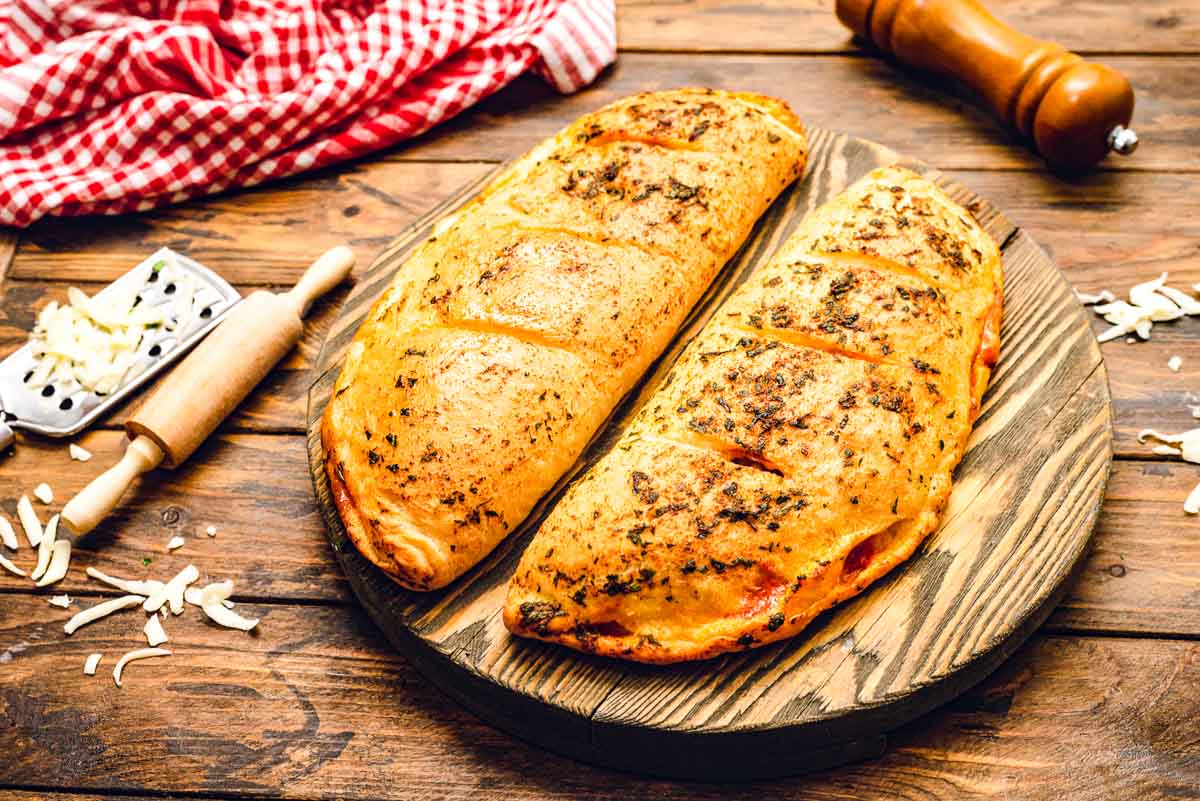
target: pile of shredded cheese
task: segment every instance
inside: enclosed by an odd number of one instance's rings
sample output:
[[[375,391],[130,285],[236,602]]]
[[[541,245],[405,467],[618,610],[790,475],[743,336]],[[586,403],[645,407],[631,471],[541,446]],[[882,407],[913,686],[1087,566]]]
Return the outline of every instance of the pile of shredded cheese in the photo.
[[[1200,314],[1200,302],[1182,291],[1166,285],[1168,274],[1164,272],[1156,279],[1139,284],[1130,289],[1128,302],[1116,299],[1107,289],[1095,294],[1076,292],[1077,299],[1085,305],[1091,305],[1096,313],[1102,316],[1112,326],[1097,337],[1100,342],[1106,342],[1122,336],[1134,335],[1142,340],[1148,340],[1154,323],[1175,320],[1182,317]],[[1192,286],[1194,290],[1200,291],[1200,284]]]
[[[191,320],[197,285],[192,274],[179,268],[173,257],[169,255],[151,267],[149,277],[156,274],[158,283],[176,285],[169,314],[159,307],[141,303],[138,296],[143,286],[131,286],[108,294],[102,299],[89,297],[76,287],[69,287],[67,303],[50,302],[39,314],[29,340],[38,364],[26,384],[33,390],[49,385],[74,386],[102,395],[109,394],[119,387],[135,363],[146,333],[155,329],[173,330]]]

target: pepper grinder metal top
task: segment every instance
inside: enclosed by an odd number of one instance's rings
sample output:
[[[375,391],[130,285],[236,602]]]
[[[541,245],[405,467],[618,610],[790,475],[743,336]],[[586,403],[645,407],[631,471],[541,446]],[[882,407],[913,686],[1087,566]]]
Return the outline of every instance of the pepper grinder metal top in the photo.
[[[1130,126],[1134,105],[1133,89],[1124,75],[1105,65],[1089,63],[1058,45],[1027,36],[998,21],[977,0],[836,0],[837,18],[858,36],[906,65],[955,77],[978,91],[1001,118],[1018,130],[1055,169],[1073,173],[1091,167],[1111,152],[1124,156],[1135,152],[1139,139]]]

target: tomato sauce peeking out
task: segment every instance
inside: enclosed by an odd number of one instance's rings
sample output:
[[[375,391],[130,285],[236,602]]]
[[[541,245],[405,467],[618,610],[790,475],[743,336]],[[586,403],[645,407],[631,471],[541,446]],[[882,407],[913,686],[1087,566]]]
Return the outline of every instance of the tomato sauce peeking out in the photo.
[[[1001,291],[997,289],[993,302],[985,316],[978,357],[987,367],[992,367],[997,363],[1000,353],[1000,333],[1002,318],[1002,298]]]
[[[848,554],[843,564],[843,576],[857,574],[867,567],[875,555],[875,537],[873,536],[856,545]]]

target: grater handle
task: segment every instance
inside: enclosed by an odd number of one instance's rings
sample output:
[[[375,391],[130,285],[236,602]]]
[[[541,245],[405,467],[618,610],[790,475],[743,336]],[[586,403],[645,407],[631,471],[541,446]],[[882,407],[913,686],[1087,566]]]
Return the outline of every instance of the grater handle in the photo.
[[[156,467],[165,456],[162,450],[150,437],[140,436],[129,443],[121,460],[91,482],[62,509],[61,518],[76,536],[88,533],[105,518],[118,503],[130,485],[140,476]]]

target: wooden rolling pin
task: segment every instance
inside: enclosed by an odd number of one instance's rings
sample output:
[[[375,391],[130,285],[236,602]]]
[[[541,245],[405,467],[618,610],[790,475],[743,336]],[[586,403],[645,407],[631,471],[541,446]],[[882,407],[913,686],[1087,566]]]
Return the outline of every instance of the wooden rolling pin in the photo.
[[[113,510],[134,479],[162,464],[172,469],[184,462],[301,338],[302,320],[315,300],[346,278],[354,263],[353,251],[343,245],[327,251],[312,264],[289,293],[277,294],[257,290],[245,299],[175,368],[152,395],[124,425],[131,440],[121,461],[94,480],[64,507],[61,519],[76,536],[88,533]]]
[[[1134,106],[1134,93],[1126,77],[1108,66],[1089,63],[1058,45],[1029,37],[996,20],[977,0],[836,0],[837,18],[857,35],[907,65],[958,78],[982,94],[994,111],[1027,138],[1054,169],[1072,172],[1090,167],[1111,151],[1124,156],[1133,152],[1139,140],[1130,125]]]

